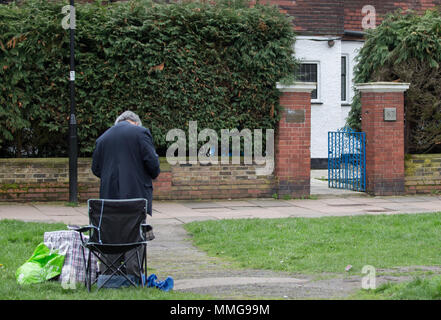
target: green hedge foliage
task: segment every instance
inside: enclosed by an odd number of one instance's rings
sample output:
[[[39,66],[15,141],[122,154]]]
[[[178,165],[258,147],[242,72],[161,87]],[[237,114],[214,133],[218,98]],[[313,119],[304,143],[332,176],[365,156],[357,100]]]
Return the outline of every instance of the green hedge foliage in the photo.
[[[367,33],[366,42],[357,57],[358,63],[355,70],[355,83],[361,83],[373,81],[397,81],[410,83],[410,89],[406,92],[405,102],[406,139],[407,153],[441,152],[441,9],[434,9],[419,15],[412,12],[397,12],[388,16],[379,27]],[[346,124],[355,129],[361,130],[361,106],[359,93],[354,98],[351,111]]]
[[[235,4],[234,8],[223,4],[210,5],[199,3],[161,4],[141,0],[103,5],[97,3],[76,5],[76,88],[79,147],[81,155],[89,156],[93,150],[96,138],[112,125],[118,115],[125,110],[138,112],[145,126],[152,131],[157,148],[162,154],[170,143],[165,141],[168,129],[179,128],[187,131],[189,120],[198,120],[198,128],[227,129],[274,128],[279,118],[279,93],[275,86],[277,81],[293,73],[296,64],[293,51],[295,37],[291,22],[273,6],[259,5],[252,8]],[[69,30],[64,30],[60,24],[63,18],[62,7],[69,2],[50,2],[46,0],[24,0],[21,4],[0,5],[0,156],[65,156],[67,152],[69,105]]]

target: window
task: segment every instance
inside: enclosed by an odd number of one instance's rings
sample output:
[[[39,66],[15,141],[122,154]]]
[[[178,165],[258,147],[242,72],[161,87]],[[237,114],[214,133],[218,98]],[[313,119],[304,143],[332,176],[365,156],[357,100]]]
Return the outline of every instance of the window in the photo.
[[[311,99],[314,100],[318,100],[318,63],[301,63],[299,67],[298,76],[298,80],[302,82],[312,82],[316,83],[316,89],[314,89],[311,93]]]
[[[347,102],[348,100],[348,95],[347,97],[348,92],[347,91],[348,83],[347,78],[348,80],[347,63],[348,61],[347,56],[342,56],[341,59],[341,101],[343,102]]]

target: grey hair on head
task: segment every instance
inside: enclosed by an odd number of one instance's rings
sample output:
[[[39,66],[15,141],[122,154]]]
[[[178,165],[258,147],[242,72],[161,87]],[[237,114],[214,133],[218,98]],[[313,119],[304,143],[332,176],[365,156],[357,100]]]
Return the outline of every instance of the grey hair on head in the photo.
[[[115,122],[115,125],[120,122],[123,121],[130,120],[136,123],[137,125],[142,126],[142,123],[138,115],[131,111],[125,111],[119,116],[118,117]]]

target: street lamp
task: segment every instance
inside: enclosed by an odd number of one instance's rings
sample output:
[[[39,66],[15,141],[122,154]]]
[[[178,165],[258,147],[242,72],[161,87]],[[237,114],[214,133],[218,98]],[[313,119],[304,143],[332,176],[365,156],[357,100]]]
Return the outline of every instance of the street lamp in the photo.
[[[69,77],[70,93],[70,106],[69,129],[69,202],[76,203],[78,202],[77,187],[77,125],[75,114],[75,69],[74,46],[74,41],[76,21],[75,9],[74,4],[74,0],[70,0],[70,5],[69,9],[70,17],[69,21],[70,37],[70,73]]]

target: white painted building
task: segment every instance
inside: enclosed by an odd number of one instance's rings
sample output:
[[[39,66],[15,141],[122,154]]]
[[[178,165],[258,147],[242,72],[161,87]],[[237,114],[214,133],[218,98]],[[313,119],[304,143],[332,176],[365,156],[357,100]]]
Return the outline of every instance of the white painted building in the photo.
[[[327,168],[327,161],[328,153],[327,148],[328,132],[344,127],[354,92],[352,88],[353,80],[354,60],[358,51],[363,45],[363,31],[378,26],[387,14],[398,9],[406,10],[410,9],[417,12],[421,12],[441,5],[441,0],[384,0],[380,1],[348,0],[268,0],[272,4],[277,5],[281,12],[292,18],[293,27],[296,33],[295,56],[303,62],[301,73],[302,77],[301,81],[317,82],[317,92],[313,92],[311,122],[311,168]]]
[[[313,163],[313,167],[326,167],[326,163],[328,155],[328,132],[338,130],[344,126],[350,109],[350,104],[354,95],[353,88],[353,71],[355,64],[354,60],[358,51],[363,45],[363,41],[345,41],[338,37],[334,36],[298,36],[295,45],[295,52],[296,58],[300,60],[301,66],[301,76],[305,81],[317,83],[317,91],[312,93],[311,106],[311,158]]]

